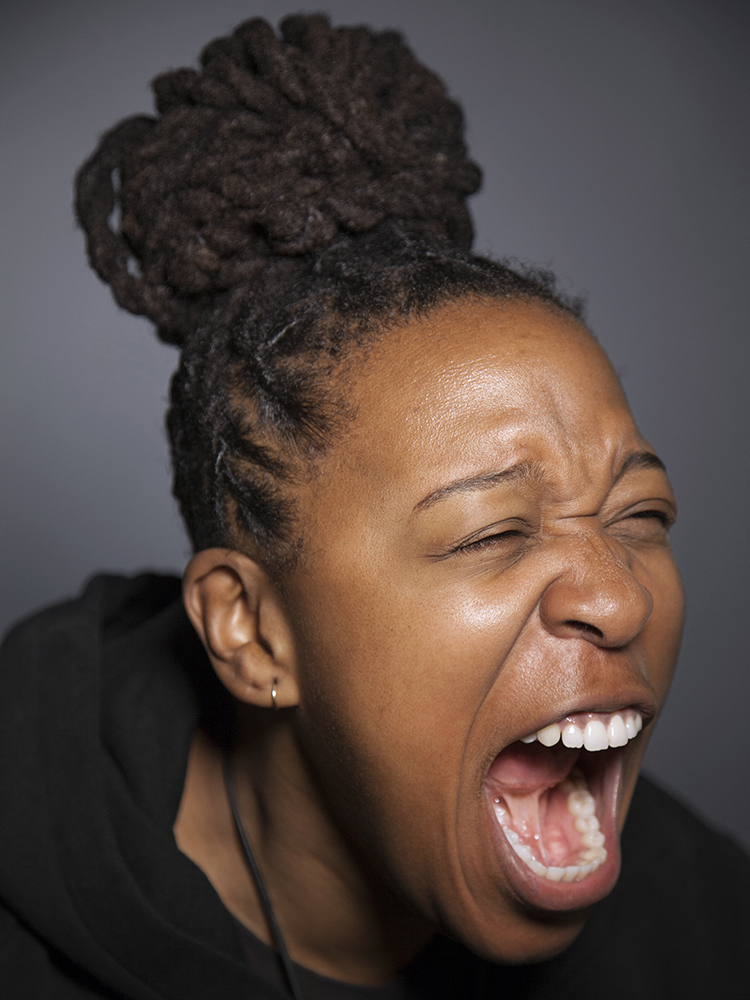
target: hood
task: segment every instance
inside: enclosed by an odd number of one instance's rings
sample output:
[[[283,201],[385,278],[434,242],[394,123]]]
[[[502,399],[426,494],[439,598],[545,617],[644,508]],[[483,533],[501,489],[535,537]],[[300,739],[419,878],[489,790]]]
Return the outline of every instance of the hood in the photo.
[[[216,1000],[245,995],[275,997],[279,994],[249,976],[236,924],[201,871],[177,849],[171,830],[180,801],[191,737],[200,714],[212,728],[227,731],[230,705],[182,608],[179,579],[149,574],[132,579],[96,577],[78,600],[44,611],[16,627],[5,640],[0,667],[0,896],[12,913],[50,947],[102,983],[134,1000],[158,998]]]

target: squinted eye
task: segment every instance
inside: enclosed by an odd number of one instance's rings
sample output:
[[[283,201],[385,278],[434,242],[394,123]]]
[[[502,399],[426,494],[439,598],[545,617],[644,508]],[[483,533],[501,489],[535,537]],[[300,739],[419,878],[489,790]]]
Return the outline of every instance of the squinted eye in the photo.
[[[672,512],[662,508],[655,507],[632,511],[614,522],[610,527],[611,532],[628,540],[648,542],[658,542],[664,540],[675,519]]]
[[[664,511],[658,510],[645,510],[634,513],[628,516],[633,519],[644,519],[642,520],[654,519],[666,528],[670,528],[674,519]]]
[[[504,531],[491,533],[478,538],[470,539],[460,544],[454,551],[460,553],[472,553],[494,548],[505,549],[514,549],[528,537],[521,529],[509,529]]]

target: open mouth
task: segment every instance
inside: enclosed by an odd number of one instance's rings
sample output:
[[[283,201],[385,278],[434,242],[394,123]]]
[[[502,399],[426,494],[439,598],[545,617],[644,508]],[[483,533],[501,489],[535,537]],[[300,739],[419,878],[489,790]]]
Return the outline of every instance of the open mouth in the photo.
[[[618,801],[625,750],[629,742],[637,737],[643,725],[642,715],[632,707],[611,712],[578,712],[567,716],[509,745],[493,760],[486,778],[486,793],[502,835],[501,854],[509,860],[509,875],[520,896],[533,905],[556,910],[588,905],[611,890],[619,872]]]

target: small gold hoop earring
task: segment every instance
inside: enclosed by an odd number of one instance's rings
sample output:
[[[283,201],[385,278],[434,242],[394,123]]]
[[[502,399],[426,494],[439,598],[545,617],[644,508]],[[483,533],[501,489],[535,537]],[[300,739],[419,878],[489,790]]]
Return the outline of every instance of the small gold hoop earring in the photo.
[[[278,710],[277,697],[277,679],[275,679],[272,686],[271,693],[272,706],[274,711]]]

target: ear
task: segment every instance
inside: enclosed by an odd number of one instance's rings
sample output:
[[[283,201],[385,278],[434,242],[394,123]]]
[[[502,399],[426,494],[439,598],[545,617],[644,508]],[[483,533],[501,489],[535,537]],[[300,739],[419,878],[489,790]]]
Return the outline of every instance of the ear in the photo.
[[[236,698],[245,703],[261,707],[273,707],[275,694],[275,708],[292,707],[298,703],[299,693],[297,682],[295,645],[280,592],[257,562],[234,550],[214,548],[199,552],[188,564],[183,578],[183,600],[189,617],[201,639],[219,679]]]

